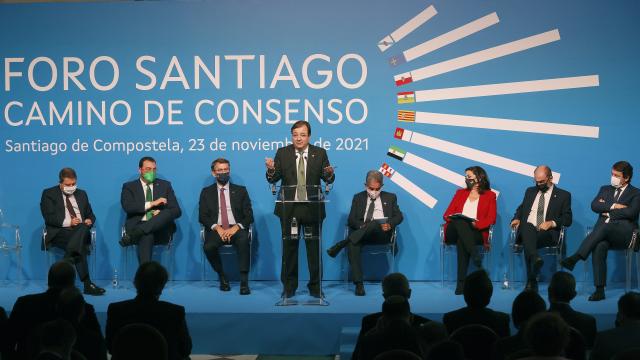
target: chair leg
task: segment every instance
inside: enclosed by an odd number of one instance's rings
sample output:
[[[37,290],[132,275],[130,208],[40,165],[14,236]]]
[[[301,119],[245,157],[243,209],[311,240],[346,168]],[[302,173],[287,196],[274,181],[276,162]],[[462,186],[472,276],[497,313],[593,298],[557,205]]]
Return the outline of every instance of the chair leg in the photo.
[[[631,287],[632,265],[633,260],[632,253],[630,250],[626,250],[625,253],[625,264],[626,268],[625,275],[625,293],[630,291]]]
[[[444,272],[445,270],[444,257],[444,245],[441,245],[440,248],[440,256],[441,274],[441,287],[444,288],[444,280],[445,276]]]

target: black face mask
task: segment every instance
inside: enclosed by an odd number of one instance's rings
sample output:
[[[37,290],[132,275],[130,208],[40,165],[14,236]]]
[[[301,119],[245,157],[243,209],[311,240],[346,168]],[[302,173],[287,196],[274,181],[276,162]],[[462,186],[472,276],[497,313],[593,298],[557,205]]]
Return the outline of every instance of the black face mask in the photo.
[[[537,189],[540,191],[544,193],[545,192],[549,189],[549,187],[547,183],[542,183],[544,184],[536,184]]]
[[[230,178],[230,174],[228,173],[218,173],[216,177],[218,183],[222,185],[226,185],[226,183],[228,183]]]
[[[468,190],[472,189],[475,184],[476,184],[476,180],[472,179],[465,179],[465,182]]]

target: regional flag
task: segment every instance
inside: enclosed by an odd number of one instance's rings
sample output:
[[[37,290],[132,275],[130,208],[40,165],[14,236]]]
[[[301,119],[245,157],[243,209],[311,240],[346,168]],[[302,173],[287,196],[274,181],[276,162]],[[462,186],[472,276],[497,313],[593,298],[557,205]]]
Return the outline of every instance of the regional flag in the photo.
[[[398,110],[397,115],[397,117],[398,121],[407,122],[415,122],[415,111]]]
[[[395,55],[389,58],[389,62],[390,66],[395,67],[400,65],[406,63],[406,60],[404,55],[402,54],[397,54],[399,55]]]
[[[397,102],[398,104],[402,104],[415,103],[415,92],[400,92],[398,93],[397,94]]]
[[[410,72],[406,72],[408,73],[405,73],[394,76],[394,78],[396,86],[400,86],[413,82],[411,73]]]
[[[402,161],[404,158],[406,154],[406,151],[394,146],[391,146],[388,150],[388,151],[387,155],[397,159],[398,160]]]
[[[395,170],[385,163],[383,163],[379,170],[383,175],[390,178],[395,172]]]

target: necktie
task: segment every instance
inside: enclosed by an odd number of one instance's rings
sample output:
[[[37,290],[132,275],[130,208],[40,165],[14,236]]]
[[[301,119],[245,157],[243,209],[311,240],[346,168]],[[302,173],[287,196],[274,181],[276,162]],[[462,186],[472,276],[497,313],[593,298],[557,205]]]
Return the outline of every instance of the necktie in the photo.
[[[539,198],[539,200],[537,210],[536,221],[536,225],[539,226],[544,222],[544,214],[545,198],[545,194],[546,193],[542,192]]]
[[[147,184],[146,189],[145,201],[148,202],[152,202],[153,200],[153,196],[150,184]],[[153,216],[153,212],[150,208],[145,214],[146,220],[150,220]]]
[[[220,209],[221,221],[221,225],[223,229],[228,229],[229,227],[228,213],[227,212],[226,197],[224,192],[225,188],[220,188]]]
[[[365,216],[365,222],[367,222],[371,221],[373,217],[373,213],[375,208],[375,200],[371,198],[367,212]]]
[[[71,202],[70,201],[70,195],[66,195],[65,193],[65,202],[67,210],[68,210],[71,217],[72,218],[76,218],[77,216]]]
[[[619,189],[616,189],[614,196],[614,202],[617,202],[619,199],[621,192],[621,188],[617,188]]]
[[[296,191],[298,201],[303,201],[307,199],[306,184],[305,170],[304,155],[304,151],[298,151],[299,158],[298,162],[297,173],[297,186]]]

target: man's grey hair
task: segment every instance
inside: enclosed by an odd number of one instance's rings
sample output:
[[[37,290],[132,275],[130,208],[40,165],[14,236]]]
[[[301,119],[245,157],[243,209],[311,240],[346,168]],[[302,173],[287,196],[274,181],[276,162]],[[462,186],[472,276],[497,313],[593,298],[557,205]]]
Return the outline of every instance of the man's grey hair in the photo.
[[[367,172],[365,184],[370,184],[368,183],[372,180],[374,180],[378,182],[382,185],[383,185],[383,176],[381,172],[376,170],[371,170]]]

